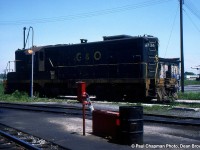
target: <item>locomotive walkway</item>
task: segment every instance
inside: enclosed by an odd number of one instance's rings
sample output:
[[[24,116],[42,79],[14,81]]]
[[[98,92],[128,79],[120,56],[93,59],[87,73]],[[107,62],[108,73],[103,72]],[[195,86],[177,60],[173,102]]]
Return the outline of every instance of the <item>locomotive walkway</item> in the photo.
[[[131,146],[113,143],[107,139],[102,138],[95,136],[91,134],[92,130],[92,124],[91,120],[86,120],[86,136],[82,136],[82,119],[76,116],[63,114],[64,115],[58,114],[41,112],[27,111],[8,109],[4,108],[0,108],[0,122],[9,126],[14,127],[18,129],[31,134],[42,138],[49,141],[53,141],[53,142],[69,149],[81,150],[82,149],[87,150],[93,149],[98,150],[107,149],[111,150],[112,149],[118,149],[123,150],[132,149]],[[178,126],[162,125],[151,123],[144,123],[144,145],[163,146],[183,146],[187,144],[190,146],[194,145],[198,146],[200,138],[196,131],[200,131],[198,127],[186,127]]]

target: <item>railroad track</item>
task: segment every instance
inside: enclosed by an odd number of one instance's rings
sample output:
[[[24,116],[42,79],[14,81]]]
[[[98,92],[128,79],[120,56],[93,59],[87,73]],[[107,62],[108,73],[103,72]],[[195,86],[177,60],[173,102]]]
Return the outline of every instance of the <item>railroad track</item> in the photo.
[[[7,138],[2,135],[0,135],[0,149],[5,149],[5,150],[9,149],[18,150],[24,150],[27,149],[23,147],[18,144]]]
[[[1,124],[0,125],[0,149],[4,149],[23,150],[60,150],[66,150],[66,148],[64,148],[51,142],[49,142],[45,140],[34,136],[23,132],[8,126]]]
[[[0,103],[0,107],[12,109],[17,109],[31,111],[38,111],[54,113],[64,113],[70,115],[75,115],[81,117],[82,117],[82,109],[81,104],[80,104],[73,106],[73,104],[67,105],[58,105],[36,104],[32,104],[6,103]],[[199,126],[200,124],[200,118],[190,117],[171,116],[163,115],[148,114],[144,114],[143,116],[144,122],[153,122],[169,124],[189,125]],[[88,108],[87,110],[86,108],[86,115],[88,116],[87,119],[92,119],[92,115]],[[114,111],[118,111],[117,109],[113,109]]]
[[[52,105],[44,104],[27,104],[11,103],[5,103],[1,102],[0,105],[0,107],[4,108],[15,109],[26,110],[31,111],[29,110],[36,111],[48,112],[57,113],[64,113],[70,115],[82,115],[82,110],[81,105],[77,106],[69,105],[58,105],[50,104]],[[92,113],[90,113],[88,108],[86,106],[86,115],[90,115]]]
[[[165,124],[170,124],[181,125],[185,125],[200,126],[200,120],[199,118],[189,117],[185,117],[173,116],[159,115],[145,114],[144,117],[144,121],[147,122],[153,122]]]

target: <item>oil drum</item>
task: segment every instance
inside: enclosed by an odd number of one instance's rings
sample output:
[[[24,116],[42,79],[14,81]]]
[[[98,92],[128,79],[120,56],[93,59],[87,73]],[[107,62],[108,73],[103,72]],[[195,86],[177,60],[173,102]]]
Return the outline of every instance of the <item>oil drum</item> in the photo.
[[[143,144],[143,107],[141,106],[121,106],[120,108],[119,106],[120,124],[120,140],[122,144],[129,144],[127,145],[136,144]]]

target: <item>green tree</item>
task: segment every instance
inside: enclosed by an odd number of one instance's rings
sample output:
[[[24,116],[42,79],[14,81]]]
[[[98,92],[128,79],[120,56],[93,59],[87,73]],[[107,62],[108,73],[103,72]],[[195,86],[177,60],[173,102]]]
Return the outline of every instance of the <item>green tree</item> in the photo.
[[[4,76],[4,74],[0,74],[0,78],[1,80]]]

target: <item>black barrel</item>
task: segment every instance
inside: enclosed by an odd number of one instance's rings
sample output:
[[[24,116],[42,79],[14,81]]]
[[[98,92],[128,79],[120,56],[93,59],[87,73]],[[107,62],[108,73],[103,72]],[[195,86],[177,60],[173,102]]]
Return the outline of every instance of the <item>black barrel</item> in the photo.
[[[122,144],[129,144],[127,145],[136,144],[143,144],[143,107],[141,106],[121,106],[120,108],[119,106],[120,124],[120,132],[121,136],[120,137]]]

